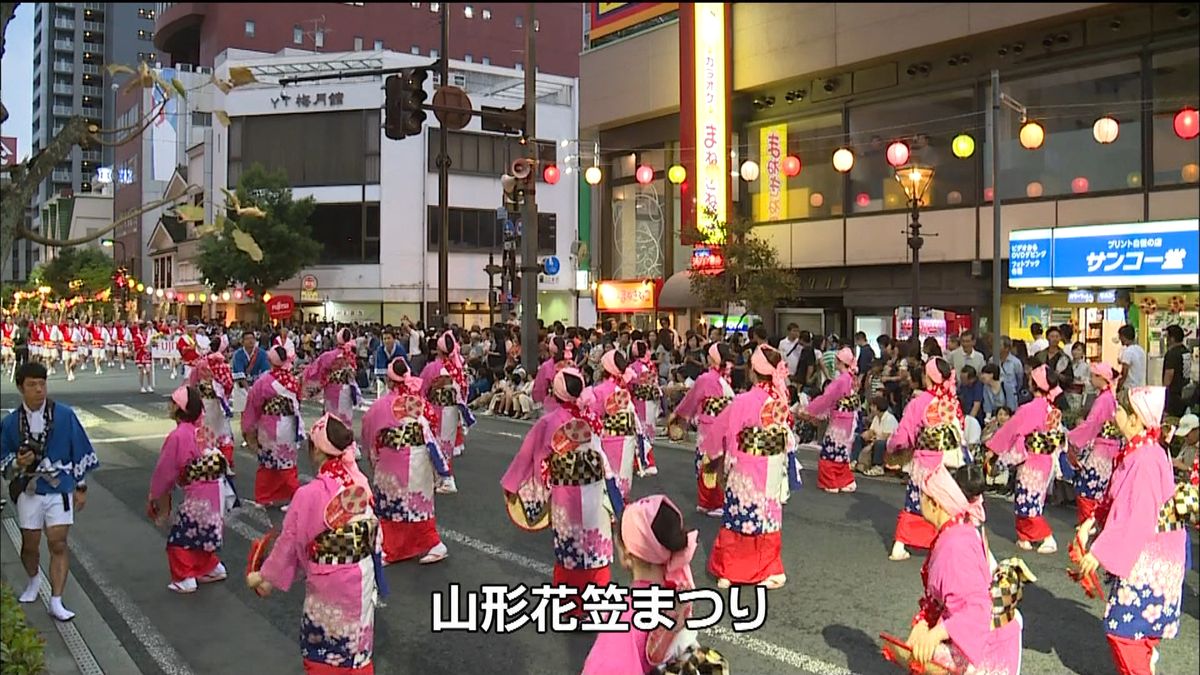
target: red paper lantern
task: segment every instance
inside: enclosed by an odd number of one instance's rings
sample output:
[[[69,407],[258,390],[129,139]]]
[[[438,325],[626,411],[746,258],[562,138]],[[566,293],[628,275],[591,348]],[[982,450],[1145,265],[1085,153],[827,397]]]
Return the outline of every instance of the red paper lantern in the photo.
[[[993,201],[994,193],[993,188],[989,187],[984,189],[984,198],[985,202],[989,202]]]
[[[1178,137],[1184,140],[1189,140],[1197,137],[1200,133],[1200,113],[1194,108],[1187,107],[1180,110],[1174,117],[1173,123],[1174,131]]]
[[[886,152],[887,162],[894,167],[899,167],[907,163],[910,156],[910,150],[907,144],[898,141],[889,145]]]
[[[240,289],[233,291],[233,298],[236,300],[241,300],[243,295],[241,290]]]
[[[554,185],[559,181],[560,175],[559,169],[554,165],[548,165],[543,172],[543,178],[546,183],[550,185]]]
[[[644,185],[648,184],[653,181],[654,173],[652,168],[647,165],[640,165],[636,171],[635,176],[638,183]]]
[[[856,196],[856,204],[861,207],[865,207],[869,205],[871,200],[869,195],[866,192],[860,193]]]
[[[1085,177],[1081,176],[1073,179],[1071,183],[1072,192],[1076,194],[1082,194],[1087,192],[1089,188],[1089,180]]]
[[[797,156],[789,155],[782,159],[782,169],[784,174],[789,177],[796,177],[801,171],[802,166],[800,160]]]

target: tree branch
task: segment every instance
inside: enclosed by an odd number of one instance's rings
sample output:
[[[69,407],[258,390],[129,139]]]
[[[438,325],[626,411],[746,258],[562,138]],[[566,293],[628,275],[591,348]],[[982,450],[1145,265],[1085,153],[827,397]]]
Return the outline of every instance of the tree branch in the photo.
[[[97,231],[82,237],[67,240],[53,239],[28,230],[21,226],[16,229],[13,239],[26,239],[42,245],[56,247],[70,247],[90,242],[102,237],[123,224],[146,213],[176,201],[176,199],[164,198],[130,211]],[[200,186],[190,185],[185,195],[194,194],[200,190]]]

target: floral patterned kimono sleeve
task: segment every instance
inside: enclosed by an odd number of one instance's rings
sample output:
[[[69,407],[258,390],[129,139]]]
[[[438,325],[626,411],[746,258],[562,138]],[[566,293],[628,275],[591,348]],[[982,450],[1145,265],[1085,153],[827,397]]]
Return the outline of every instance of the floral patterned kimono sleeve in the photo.
[[[1157,517],[1168,496],[1155,485],[1160,482],[1152,462],[1137,461],[1143,459],[1131,455],[1113,475],[1109,490],[1111,506],[1101,532],[1090,549],[1092,553],[1108,572],[1122,578],[1128,577],[1142,552],[1157,533]],[[1137,450],[1142,453],[1159,451],[1152,445]]]
[[[736,435],[741,429],[740,425],[735,428],[733,412],[737,406],[729,405],[718,415],[712,426],[712,432],[704,436],[701,451],[710,459],[716,459],[722,456],[729,447],[733,447],[736,443]]]
[[[313,388],[323,386],[325,378],[331,369],[334,361],[341,354],[340,350],[332,350],[326,352],[319,357],[306,367],[303,373],[303,379],[306,385]]]
[[[296,492],[285,516],[280,533],[261,571],[262,577],[273,586],[286,592],[298,576],[303,577],[306,570],[308,545],[325,527],[322,515],[323,507],[326,500],[322,500],[322,491],[318,483],[309,483]]]
[[[1049,402],[1045,398],[1039,397],[1021,406],[1009,421],[1001,427],[986,444],[987,448],[996,454],[1005,465],[1014,466],[1024,463],[1028,455],[1025,445],[1025,437],[1045,426]]]
[[[916,449],[917,440],[924,425],[925,412],[934,395],[928,392],[922,392],[917,396],[913,397],[905,407],[900,421],[896,429],[888,439],[886,446],[888,451],[892,452],[902,449]]]
[[[180,431],[182,427],[178,427],[169,434],[165,440],[151,480],[150,493],[151,499],[157,500],[172,492],[185,461],[184,454],[186,450],[183,446],[183,440]]]
[[[992,599],[989,590],[991,580],[986,560],[980,553],[983,544],[972,527],[952,526],[944,530],[930,556],[927,592],[943,606],[939,622],[946,630],[952,643],[960,649],[972,663],[979,663],[984,655],[992,623]]]
[[[1105,423],[1112,420],[1116,407],[1116,401],[1111,390],[1105,389],[1094,402],[1085,420],[1068,432],[1067,437],[1072,447],[1082,449],[1086,447],[1099,436]]]
[[[811,401],[805,410],[806,413],[814,417],[823,418],[830,414],[840,399],[851,393],[853,388],[853,378],[846,372],[836,378],[827,386],[823,392]]]

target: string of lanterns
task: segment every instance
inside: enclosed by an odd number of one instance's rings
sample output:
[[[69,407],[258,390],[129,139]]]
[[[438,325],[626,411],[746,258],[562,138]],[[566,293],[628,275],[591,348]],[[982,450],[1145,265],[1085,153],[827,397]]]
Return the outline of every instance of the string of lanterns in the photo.
[[[155,288],[138,284],[138,292],[143,292],[154,301],[177,302],[191,304],[198,303],[215,303],[219,301],[225,302],[247,300],[253,299],[254,293],[252,289],[240,289],[228,290],[218,293],[214,291],[204,292],[178,292],[173,289]],[[263,295],[263,302],[269,301],[271,295],[267,293]]]
[[[1196,108],[1184,107],[1173,115],[1173,132],[1182,140],[1191,140],[1200,136],[1200,113]],[[1028,150],[1037,150],[1045,146],[1046,130],[1038,120],[1024,120],[1019,130],[1018,138],[1022,147]],[[1120,135],[1120,123],[1113,115],[1106,114],[1096,119],[1092,126],[1093,138],[1099,145],[1113,144]],[[958,159],[970,159],[976,151],[976,141],[970,133],[963,132],[956,135],[951,142],[951,153]],[[885,154],[888,164],[894,167],[904,166],[911,157],[911,146],[904,141],[898,140],[888,144]],[[833,168],[840,173],[849,173],[853,168],[857,158],[852,147],[843,145],[833,151],[831,158]],[[735,174],[747,182],[755,182],[760,176],[760,166],[753,160],[744,160]],[[796,155],[785,155],[781,161],[781,170],[788,178],[801,174],[802,160]],[[687,169],[678,163],[667,168],[667,178],[673,184],[683,184],[687,178]],[[635,180],[645,186],[653,181],[655,171],[650,165],[642,164],[635,170]],[[598,166],[591,166],[584,171],[584,180],[593,187],[603,180],[603,170]],[[544,175],[547,183],[554,184],[558,179],[558,169],[552,165],[546,168]],[[1072,182],[1073,191],[1078,193],[1087,192],[1087,178],[1079,177]],[[1185,180],[1192,180],[1197,172],[1195,165],[1189,164],[1182,169]],[[1031,197],[1040,196],[1042,186],[1031,183],[1026,192]],[[1130,184],[1141,184],[1139,177],[1130,179]],[[553,170],[553,181],[550,175]]]

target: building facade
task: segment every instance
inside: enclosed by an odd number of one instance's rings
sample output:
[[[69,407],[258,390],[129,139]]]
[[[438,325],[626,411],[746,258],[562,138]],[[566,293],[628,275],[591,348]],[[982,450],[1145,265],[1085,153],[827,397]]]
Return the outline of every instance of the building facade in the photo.
[[[170,62],[211,67],[226,48],[273,53],[285,48],[331,53],[355,51],[389,51],[434,57],[440,48],[439,3],[157,3],[155,44],[170,57]],[[527,3],[453,3],[450,15],[450,58],[468,63],[515,69],[523,59]],[[541,71],[568,77],[577,77],[583,17],[579,3],[539,3],[534,21],[538,32]]]
[[[594,246],[603,280],[597,296],[634,299],[605,305],[610,313],[647,323],[660,312],[694,324],[711,311],[689,295],[687,278],[693,247],[681,242],[689,232],[692,179],[675,186],[666,169],[701,151],[705,139],[681,131],[681,117],[710,115],[694,80],[721,66],[727,71],[725,113],[713,125],[727,127],[728,217],[753,220],[757,234],[773,243],[783,265],[796,271],[797,286],[767,320],[845,336],[855,331],[896,334],[912,296],[911,255],[906,239],[907,199],[885,156],[891,143],[904,141],[914,162],[934,168],[932,186],[922,203],[921,297],[931,319],[990,330],[993,250],[991,152],[987,122],[991,106],[991,70],[999,70],[1001,92],[1026,107],[1026,118],[1042,125],[1045,142],[1032,151],[1021,144],[1022,116],[1006,105],[998,115],[1002,246],[1015,229],[1123,224],[1153,231],[1155,221],[1195,220],[1200,212],[1198,139],[1173,129],[1175,116],[1198,107],[1200,55],[1195,38],[1200,12],[1196,3],[1158,3],[1134,6],[1099,3],[933,3],[917,5],[886,3],[709,3],[725,16],[719,27],[670,19],[678,14],[658,12],[643,31],[625,22],[621,38],[587,50],[581,56],[581,137],[594,141],[603,177],[593,194]],[[1031,288],[1037,298],[1010,291],[1006,264],[1001,328],[1010,335],[1028,338],[1029,315],[1068,318],[1067,288]],[[1147,296],[1163,304],[1179,296],[1194,314],[1197,284],[1130,284],[1119,297],[1136,311]],[[694,60],[713,36],[725,36],[726,61],[698,72]],[[1094,122],[1108,116],[1120,125],[1115,141],[1099,144]],[[650,280],[663,288],[654,301],[618,291]],[[602,3],[592,3],[592,30],[608,35]],[[840,149],[852,152],[853,164],[845,173],[834,168],[831,155]],[[795,157],[795,176],[781,173],[781,159]],[[636,174],[642,165],[654,170],[644,183]]]

